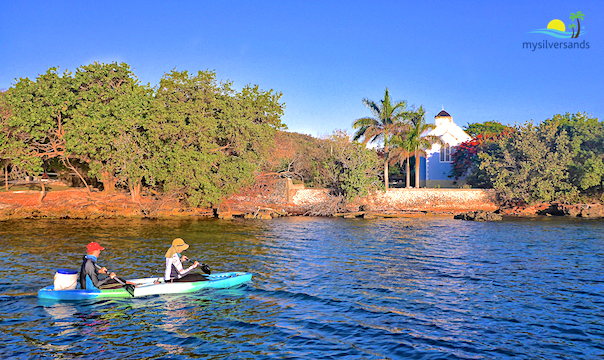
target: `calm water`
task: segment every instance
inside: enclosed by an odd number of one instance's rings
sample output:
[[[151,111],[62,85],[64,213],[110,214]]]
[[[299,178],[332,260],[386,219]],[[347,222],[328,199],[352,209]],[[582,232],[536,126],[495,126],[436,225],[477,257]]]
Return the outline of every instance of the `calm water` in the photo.
[[[124,358],[287,359],[588,359],[604,357],[604,221],[521,220],[492,223],[464,222],[445,218],[366,220],[290,218],[267,221],[70,221],[25,221],[0,223],[0,358],[120,359]],[[79,268],[86,243],[96,240],[107,248],[98,262],[126,278],[156,276],[163,272],[164,254],[174,237],[183,237],[191,246],[186,255],[210,265],[215,272],[239,270],[255,273],[253,282],[235,289],[209,290],[199,294],[99,301],[86,303],[44,303],[37,300],[36,290],[51,284],[56,268]]]

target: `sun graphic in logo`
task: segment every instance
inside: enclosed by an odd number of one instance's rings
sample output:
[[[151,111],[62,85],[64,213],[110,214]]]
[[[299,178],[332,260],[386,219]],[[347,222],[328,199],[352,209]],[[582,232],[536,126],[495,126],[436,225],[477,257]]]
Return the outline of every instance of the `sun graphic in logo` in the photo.
[[[577,13],[571,13],[569,18],[571,22],[568,27],[569,30],[567,32],[567,27],[562,20],[556,19],[550,21],[545,29],[539,29],[530,32],[532,33],[537,33],[546,34],[554,37],[561,38],[577,38],[585,33],[585,30],[581,26],[580,20],[584,20],[585,15],[580,11],[575,12]]]
[[[554,19],[548,23],[547,28],[548,29],[559,30],[557,31],[565,32],[566,30],[566,28],[565,23],[558,19]]]

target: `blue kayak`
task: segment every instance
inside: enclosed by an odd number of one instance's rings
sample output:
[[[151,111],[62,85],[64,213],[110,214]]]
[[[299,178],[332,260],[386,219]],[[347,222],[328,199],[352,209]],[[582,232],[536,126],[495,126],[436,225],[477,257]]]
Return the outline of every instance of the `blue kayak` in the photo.
[[[120,298],[141,297],[162,294],[174,294],[193,293],[208,288],[227,288],[236,286],[251,281],[252,277],[252,273],[238,272],[227,272],[225,273],[218,273],[206,276],[207,280],[203,281],[189,282],[165,282],[163,278],[147,278],[128,280],[130,282],[135,284],[133,288],[128,289],[124,288],[112,289],[96,289],[86,290],[82,289],[64,290],[54,290],[54,285],[43,288],[38,291],[38,298],[43,299],[75,301],[82,300],[109,298]]]

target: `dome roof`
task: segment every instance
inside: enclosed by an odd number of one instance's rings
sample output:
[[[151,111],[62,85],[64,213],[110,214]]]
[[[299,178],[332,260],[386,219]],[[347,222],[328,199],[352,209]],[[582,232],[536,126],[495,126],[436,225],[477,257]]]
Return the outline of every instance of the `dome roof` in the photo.
[[[450,117],[452,116],[445,111],[443,110],[437,114],[436,117]]]

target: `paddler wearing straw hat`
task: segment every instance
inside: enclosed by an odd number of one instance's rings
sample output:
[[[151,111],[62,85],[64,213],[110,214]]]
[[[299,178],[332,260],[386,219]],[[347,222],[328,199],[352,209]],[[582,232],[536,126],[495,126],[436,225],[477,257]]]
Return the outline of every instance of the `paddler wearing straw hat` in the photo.
[[[186,261],[187,257],[180,254],[185,250],[189,248],[189,245],[185,243],[183,239],[179,238],[173,239],[172,246],[168,250],[165,255],[166,259],[165,282],[174,281],[178,281],[199,265],[199,262],[195,261],[188,269],[184,269],[182,265],[182,261]]]

